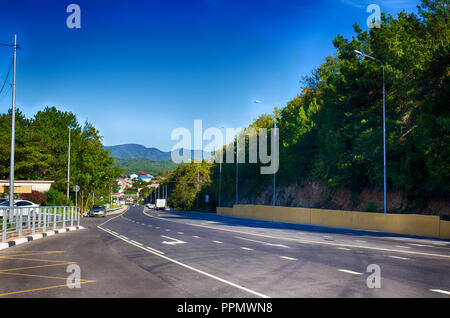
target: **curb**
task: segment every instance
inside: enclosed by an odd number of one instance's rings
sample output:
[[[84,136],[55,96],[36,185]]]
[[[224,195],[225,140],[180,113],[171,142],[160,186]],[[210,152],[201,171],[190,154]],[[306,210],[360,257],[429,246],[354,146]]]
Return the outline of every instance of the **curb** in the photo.
[[[18,239],[3,243],[0,243],[0,250],[2,250],[8,248],[25,243],[31,241],[50,236],[54,235],[68,232],[73,231],[80,229],[86,229],[82,226],[75,226],[73,227],[65,228],[56,230],[48,231],[44,233],[37,234],[30,236],[19,238]]]

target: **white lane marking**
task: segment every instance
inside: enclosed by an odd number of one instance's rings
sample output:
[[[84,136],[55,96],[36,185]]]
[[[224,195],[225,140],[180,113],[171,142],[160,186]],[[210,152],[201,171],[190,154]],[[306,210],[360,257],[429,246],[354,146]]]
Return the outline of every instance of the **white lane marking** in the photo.
[[[337,249],[341,250],[350,251],[351,249],[343,247],[337,247]]]
[[[421,244],[413,243],[404,243],[407,244],[420,247],[433,247],[435,246]]]
[[[271,243],[255,240],[250,239],[236,236],[236,238],[253,242],[260,243],[264,245],[272,246],[277,247],[289,248],[288,246],[281,244],[277,244]]]
[[[127,237],[119,234],[119,236],[127,240],[129,240]]]
[[[175,222],[175,223],[210,229],[235,233],[255,236],[296,242],[300,243],[317,244],[322,245],[339,246],[372,250],[379,251],[385,251],[390,252],[411,254],[425,256],[439,257],[446,258],[450,258],[450,255],[430,253],[413,251],[407,250],[393,249],[378,247],[367,246],[363,245],[355,245],[343,243],[330,242],[324,241],[318,241],[303,239],[292,238],[275,236],[264,234],[255,233],[230,229],[201,225],[199,224],[187,223],[166,219],[159,218],[151,215],[145,212],[143,212],[145,215],[165,221],[170,222]],[[445,243],[440,245],[446,245]],[[433,243],[436,244],[441,244],[439,243]]]
[[[410,260],[410,258],[401,257],[399,256],[395,256],[389,255],[388,257],[396,259],[405,260]]]
[[[165,231],[172,231],[169,229],[165,229]]]
[[[140,243],[133,240],[129,240],[132,242],[141,246],[142,246],[144,245]]]
[[[287,260],[298,260],[295,258],[285,256],[281,256],[279,257]]]
[[[193,267],[163,255],[164,253],[150,247],[145,247],[137,245],[129,241],[124,239],[117,235],[118,238],[123,240],[128,243],[138,247],[161,258],[165,259],[181,266],[216,280],[226,284],[242,290],[249,293],[262,298],[271,298],[266,295],[247,288],[226,280]],[[97,226],[99,228],[104,231],[106,230],[100,226],[110,221],[115,218],[112,218]],[[110,232],[108,232],[112,235],[117,236]]]
[[[411,247],[406,246],[396,245],[396,247],[410,249]]]
[[[362,240],[355,240],[356,242],[363,243],[368,243],[366,241]]]
[[[179,234],[185,234],[182,232],[176,232]]]
[[[160,227],[156,227],[156,229],[160,229]]]
[[[450,291],[443,290],[439,289],[430,289],[430,291],[431,291],[444,294],[449,295],[450,295]]]
[[[338,271],[350,274],[357,275],[362,275],[362,273],[352,271],[344,269],[337,269]]]
[[[252,251],[250,250],[254,250],[254,249],[246,247],[240,247],[240,249]]]
[[[197,238],[199,238],[201,237],[195,235],[191,237]]]
[[[218,244],[222,244],[222,242],[220,241],[213,241],[213,242]]]
[[[165,241],[161,242],[164,244],[173,245],[179,244],[183,244],[187,243],[187,242],[174,238],[162,235],[160,236],[162,237],[173,241]]]

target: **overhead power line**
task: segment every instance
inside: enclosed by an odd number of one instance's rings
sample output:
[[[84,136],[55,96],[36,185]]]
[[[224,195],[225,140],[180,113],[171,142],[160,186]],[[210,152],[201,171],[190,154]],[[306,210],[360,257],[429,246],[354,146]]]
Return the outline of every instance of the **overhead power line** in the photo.
[[[0,96],[2,93],[4,88],[9,76],[11,69],[13,65],[13,59],[12,59],[9,69],[4,81],[2,86],[0,90]]]

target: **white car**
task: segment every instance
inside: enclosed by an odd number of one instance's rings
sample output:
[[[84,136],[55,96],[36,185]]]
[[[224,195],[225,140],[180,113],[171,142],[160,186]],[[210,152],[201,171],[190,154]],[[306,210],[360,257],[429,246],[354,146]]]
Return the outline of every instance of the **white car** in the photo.
[[[14,207],[30,208],[31,209],[23,209],[22,215],[28,215],[28,211],[32,212],[34,209],[31,208],[35,208],[39,208],[39,205],[30,201],[26,200],[14,200]],[[3,217],[3,211],[9,211],[8,206],[9,208],[9,200],[4,200],[0,205],[0,216]],[[18,211],[14,213],[16,214],[17,213],[18,215]]]

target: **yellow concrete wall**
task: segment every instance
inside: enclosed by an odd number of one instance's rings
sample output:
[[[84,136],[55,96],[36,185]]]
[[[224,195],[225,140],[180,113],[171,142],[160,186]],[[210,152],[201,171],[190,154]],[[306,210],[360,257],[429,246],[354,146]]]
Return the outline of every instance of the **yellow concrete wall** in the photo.
[[[269,220],[274,221],[317,225],[384,232],[393,233],[435,237],[450,238],[450,222],[446,221],[440,221],[438,216],[434,216],[411,214],[391,214],[333,210],[289,207],[278,207],[258,205],[234,205],[234,208],[217,208],[217,213],[223,215],[254,219]]]
[[[443,238],[450,239],[450,221],[440,221],[440,237]]]

